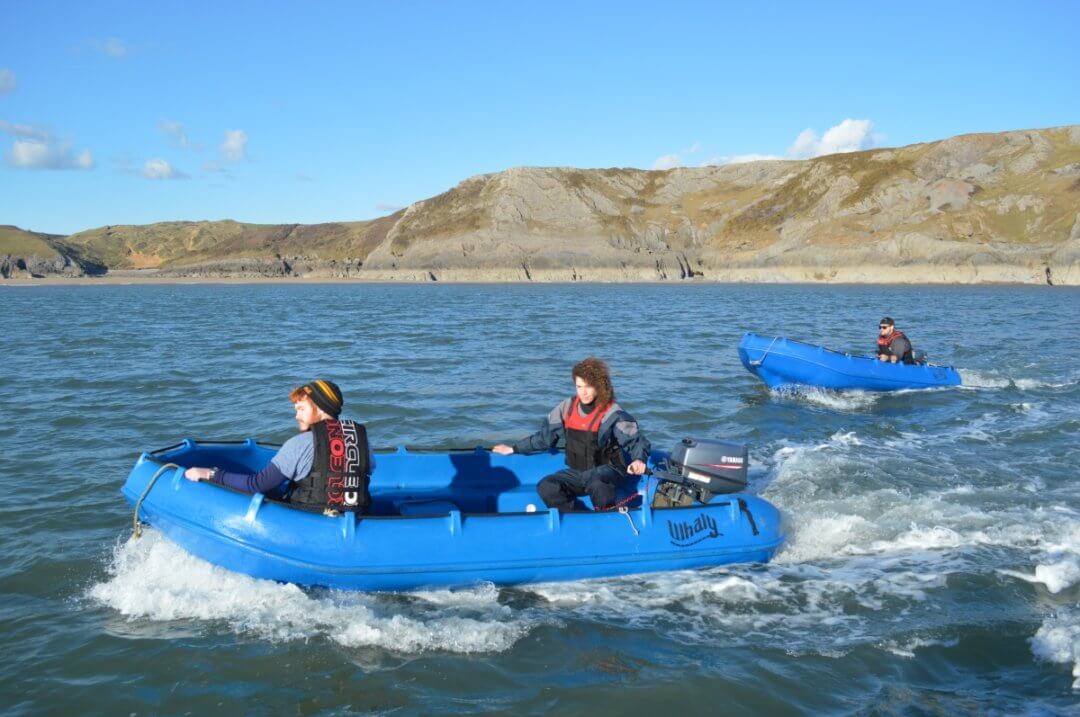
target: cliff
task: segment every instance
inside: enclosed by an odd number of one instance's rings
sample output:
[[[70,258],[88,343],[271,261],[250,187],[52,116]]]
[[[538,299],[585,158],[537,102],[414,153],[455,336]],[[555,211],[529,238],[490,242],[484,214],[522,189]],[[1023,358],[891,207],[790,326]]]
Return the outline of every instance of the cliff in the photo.
[[[84,260],[77,248],[65,246],[61,236],[28,231],[9,225],[0,225],[0,279],[24,279],[51,276],[78,277],[105,273],[106,268],[92,260]]]

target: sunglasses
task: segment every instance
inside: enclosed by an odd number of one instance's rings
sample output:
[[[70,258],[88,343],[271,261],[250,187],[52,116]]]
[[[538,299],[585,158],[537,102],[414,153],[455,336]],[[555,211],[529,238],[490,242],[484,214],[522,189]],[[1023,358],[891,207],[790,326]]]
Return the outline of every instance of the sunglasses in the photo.
[[[879,329],[883,330],[889,328],[889,326],[887,325],[879,325]]]

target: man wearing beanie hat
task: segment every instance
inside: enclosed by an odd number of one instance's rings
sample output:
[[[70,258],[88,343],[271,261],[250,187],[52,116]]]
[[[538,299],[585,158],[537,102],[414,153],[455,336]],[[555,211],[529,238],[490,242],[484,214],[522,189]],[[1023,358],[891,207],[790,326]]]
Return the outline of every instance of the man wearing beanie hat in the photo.
[[[322,379],[317,379],[291,391],[289,396],[294,406],[296,420],[301,432],[284,443],[266,468],[256,474],[231,473],[215,468],[192,467],[186,470],[185,477],[193,481],[204,480],[249,493],[271,493],[285,483],[285,500],[293,506],[307,510],[332,514],[343,512],[363,512],[370,503],[369,482],[374,463],[364,425],[350,420],[339,420],[344,401],[341,391],[335,383]]]

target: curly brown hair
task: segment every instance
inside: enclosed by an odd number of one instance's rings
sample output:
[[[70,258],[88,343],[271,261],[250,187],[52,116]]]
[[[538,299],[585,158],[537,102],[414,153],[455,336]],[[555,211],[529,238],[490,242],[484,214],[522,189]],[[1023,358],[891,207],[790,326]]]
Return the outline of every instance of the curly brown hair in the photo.
[[[615,401],[615,395],[610,376],[609,368],[603,360],[593,357],[587,357],[575,365],[572,370],[572,377],[581,379],[597,390],[596,402],[603,407]]]

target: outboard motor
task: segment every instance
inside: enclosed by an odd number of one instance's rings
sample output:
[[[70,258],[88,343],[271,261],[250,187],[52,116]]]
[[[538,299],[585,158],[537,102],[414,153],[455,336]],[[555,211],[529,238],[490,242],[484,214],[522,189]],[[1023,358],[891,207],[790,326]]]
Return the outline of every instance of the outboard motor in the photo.
[[[724,441],[684,438],[671,453],[666,466],[662,465],[653,471],[660,481],[656,491],[658,500],[653,505],[688,505],[694,500],[706,504],[716,495],[737,492],[747,487],[748,451],[747,445]]]

